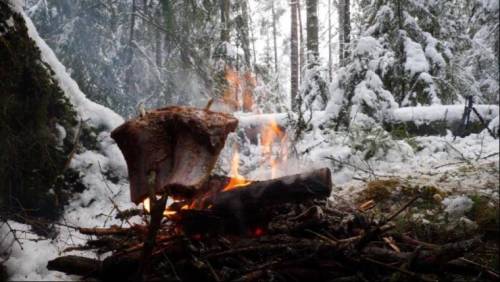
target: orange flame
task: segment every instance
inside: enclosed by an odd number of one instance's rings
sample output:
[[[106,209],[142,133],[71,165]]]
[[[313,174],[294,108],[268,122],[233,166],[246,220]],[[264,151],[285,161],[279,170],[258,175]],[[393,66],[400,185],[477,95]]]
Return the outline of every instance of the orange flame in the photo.
[[[272,146],[276,141],[280,141],[281,153],[281,161],[286,161],[287,156],[287,149],[285,145],[287,135],[282,131],[275,119],[271,119],[271,120],[263,129],[261,135],[261,140],[262,152],[263,158],[267,160],[271,167],[271,177],[274,178],[277,176],[277,171],[280,161],[277,157],[273,157]]]
[[[233,68],[226,66],[225,71],[225,80],[227,84],[224,90],[223,99],[224,103],[228,106],[231,107],[232,111],[237,111],[240,107],[239,95],[240,81],[238,73]]]
[[[225,69],[224,78],[226,83],[222,99],[225,105],[229,107],[231,111],[241,111],[248,112],[252,111],[254,103],[253,98],[253,93],[256,86],[256,78],[252,73],[248,71],[242,74],[237,70],[230,66],[226,65]]]
[[[243,187],[248,185],[252,182],[247,180],[244,177],[239,174],[239,154],[236,148],[233,152],[233,157],[231,163],[230,178],[231,176],[230,182],[226,185],[222,191],[228,191],[236,188]]]

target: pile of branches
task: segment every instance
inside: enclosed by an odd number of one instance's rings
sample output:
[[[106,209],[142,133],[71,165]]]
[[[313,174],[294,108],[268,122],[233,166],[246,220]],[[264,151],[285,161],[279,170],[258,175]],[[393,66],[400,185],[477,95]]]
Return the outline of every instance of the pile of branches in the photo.
[[[134,225],[130,227],[90,228],[79,228],[80,233],[92,236],[85,246],[79,246],[71,249],[94,249],[100,254],[112,252],[104,261],[76,256],[62,256],[49,262],[49,269],[82,276],[86,279],[93,278],[116,281],[130,281],[140,279],[151,281],[388,281],[435,281],[457,277],[480,277],[486,280],[498,280],[498,274],[462,257],[482,245],[481,237],[439,245],[420,241],[407,234],[396,232],[392,221],[416,201],[416,197],[400,207],[392,214],[377,219],[362,212],[332,206],[328,199],[311,199],[301,203],[288,203],[272,207],[267,212],[268,221],[259,225],[253,224],[223,230],[209,228],[211,222],[217,222],[218,215],[207,211],[183,210],[171,219],[165,218],[159,228],[149,264],[145,274],[141,253],[148,230],[148,225]],[[193,225],[193,217],[199,228],[187,228]]]

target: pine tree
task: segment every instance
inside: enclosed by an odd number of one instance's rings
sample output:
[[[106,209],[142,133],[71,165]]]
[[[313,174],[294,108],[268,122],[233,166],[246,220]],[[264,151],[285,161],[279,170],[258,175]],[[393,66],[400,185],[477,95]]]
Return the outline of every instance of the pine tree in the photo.
[[[495,0],[488,0],[486,1],[471,1],[468,8],[471,12],[469,18],[470,25],[468,32],[470,40],[468,48],[464,53],[459,64],[461,69],[466,70],[469,75],[461,80],[466,81],[469,86],[472,85],[471,94],[476,97],[476,102],[482,103],[499,104],[499,69],[500,65],[499,54],[500,50],[499,41],[499,3]]]
[[[339,71],[333,85],[333,98],[328,108],[336,118],[337,125],[347,125],[354,116],[366,115],[378,121],[382,121],[390,109],[402,106],[429,105],[434,104],[452,104],[461,101],[461,93],[453,85],[453,74],[449,63],[453,56],[453,52],[450,48],[451,44],[443,36],[439,18],[439,1],[396,0],[396,1],[381,0],[363,4],[362,10],[366,21],[363,25],[361,36],[353,46],[350,58],[351,62]]]

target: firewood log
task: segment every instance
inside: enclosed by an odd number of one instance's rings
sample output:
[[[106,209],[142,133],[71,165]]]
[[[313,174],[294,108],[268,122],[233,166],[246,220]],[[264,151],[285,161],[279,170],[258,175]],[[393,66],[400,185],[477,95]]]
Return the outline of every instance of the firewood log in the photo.
[[[257,226],[262,226],[270,220],[269,212],[277,205],[302,202],[312,199],[324,199],[330,195],[332,187],[330,169],[322,168],[314,171],[267,180],[252,182],[246,186],[227,191],[221,191],[225,184],[229,183],[229,178],[219,177],[212,177],[210,181],[213,186],[203,194],[198,194],[193,204],[194,210],[180,210],[173,219],[180,222],[184,230],[190,233],[220,232],[227,233],[245,233]]]
[[[326,167],[318,170],[261,181],[255,181],[246,186],[215,194],[206,200],[205,204],[215,211],[221,213],[232,213],[240,211],[244,211],[253,212],[265,208],[281,204],[295,202],[299,202],[311,199],[327,198],[330,195],[332,187],[330,170]]]

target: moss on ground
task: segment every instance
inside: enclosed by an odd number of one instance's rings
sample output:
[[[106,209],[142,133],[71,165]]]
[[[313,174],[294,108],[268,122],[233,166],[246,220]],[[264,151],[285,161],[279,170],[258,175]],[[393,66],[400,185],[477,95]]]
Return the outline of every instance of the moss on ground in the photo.
[[[26,26],[22,16],[13,12],[5,1],[0,1],[0,71],[0,209],[9,212],[16,212],[23,210],[31,215],[55,218],[60,213],[66,193],[72,193],[72,186],[78,186],[79,177],[75,177],[75,172],[63,168],[73,147],[74,129],[77,123],[76,113],[53,77],[54,74],[50,67],[41,61],[40,51],[33,40],[28,36]],[[59,144],[60,135],[57,129],[60,125],[65,128],[67,135],[63,143]],[[14,22],[14,26],[9,26],[6,21]],[[71,185],[62,185],[71,181]]]
[[[499,203],[492,200],[484,196],[476,195],[469,196],[473,202],[472,208],[466,215],[478,225],[479,230],[483,233],[490,234],[494,234],[498,235],[498,229],[500,225]]]
[[[389,199],[395,189],[400,185],[400,181],[396,179],[390,179],[386,180],[374,180],[367,183],[366,188],[362,193],[357,202],[361,202],[369,200],[373,200],[377,202],[381,202]]]
[[[473,202],[473,207],[460,218],[452,218],[445,212],[442,200],[450,194],[433,185],[422,186],[411,185],[401,180],[391,179],[387,180],[377,180],[369,182],[356,200],[359,205],[370,199],[375,200],[375,206],[371,209],[363,212],[370,216],[382,219],[400,208],[411,199],[418,195],[419,199],[393,220],[395,227],[391,232],[395,234],[406,234],[418,240],[438,244],[443,244],[454,241],[464,240],[479,235],[484,235],[484,246],[472,253],[467,253],[466,258],[486,266],[494,270],[499,271],[498,239],[500,223],[499,203],[497,199],[492,199],[483,195],[468,195]]]

